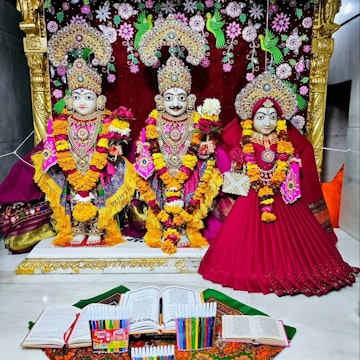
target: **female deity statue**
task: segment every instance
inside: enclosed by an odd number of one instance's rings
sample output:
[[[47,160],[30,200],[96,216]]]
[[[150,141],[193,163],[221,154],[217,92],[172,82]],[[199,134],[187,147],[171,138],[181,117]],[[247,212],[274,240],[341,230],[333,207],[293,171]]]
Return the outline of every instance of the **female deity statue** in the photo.
[[[241,119],[241,127],[236,119],[226,126],[223,133],[224,147],[233,163],[233,168],[244,169],[251,185],[247,195],[239,196],[200,264],[199,272],[205,278],[235,289],[266,293],[274,292],[279,295],[302,293],[308,296],[313,295],[319,296],[355,282],[354,273],[358,273],[359,269],[350,266],[344,262],[335,245],[337,240],[332,228],[320,225],[320,221],[326,209],[317,173],[313,149],[310,143],[297,129],[287,122],[295,114],[297,107],[296,98],[290,89],[274,76],[265,72],[250,83],[237,95],[235,103],[236,112]]]
[[[203,220],[208,214],[214,198],[218,194],[222,181],[220,173],[216,167],[214,135],[220,126],[219,116],[221,103],[216,99],[206,99],[196,112],[195,105],[196,97],[191,92],[191,75],[189,70],[180,59],[171,54],[164,66],[158,70],[158,82],[159,94],[155,97],[156,107],[145,122],[137,147],[137,156],[135,166],[137,173],[137,188],[148,206],[148,215],[146,221],[146,232],[144,239],[149,247],[161,247],[165,253],[173,254],[178,247],[200,247],[209,244],[200,232],[204,228]],[[176,47],[176,41],[183,41],[186,45],[186,39],[191,36],[192,44],[196,43],[200,35],[184,31],[184,25],[170,17],[167,21],[144,35],[140,45],[140,55],[145,63],[153,53],[157,46],[153,39],[161,40],[165,38],[170,42],[170,51]],[[197,51],[188,51],[194,56]],[[180,31],[183,36],[179,36]]]
[[[53,244],[60,246],[101,245],[114,245],[124,241],[118,224],[114,216],[128,204],[135,190],[134,177],[135,173],[132,166],[123,155],[121,145],[129,140],[130,129],[129,122],[133,117],[132,112],[123,106],[112,113],[105,109],[106,97],[101,94],[102,76],[82,58],[77,58],[67,72],[67,81],[71,95],[65,97],[66,109],[49,124],[48,136],[44,146],[44,151],[33,156],[35,167],[35,181],[44,193],[52,208],[57,234]],[[75,48],[78,55],[83,55],[80,47],[87,48],[92,44],[96,62],[107,63],[112,48],[102,33],[83,24],[72,24],[62,29],[50,43],[50,59],[56,67],[64,62],[57,62],[69,51]]]

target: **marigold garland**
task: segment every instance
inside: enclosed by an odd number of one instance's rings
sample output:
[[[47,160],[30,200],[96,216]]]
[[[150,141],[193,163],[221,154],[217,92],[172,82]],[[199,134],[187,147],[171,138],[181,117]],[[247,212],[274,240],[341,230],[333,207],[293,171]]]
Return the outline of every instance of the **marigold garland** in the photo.
[[[182,226],[192,221],[193,217],[192,213],[201,206],[201,204],[210,185],[211,175],[214,169],[216,163],[213,154],[207,161],[206,168],[189,203],[183,208],[177,204],[181,199],[181,191],[185,183],[192,174],[199,160],[196,154],[204,134],[196,132],[194,132],[187,153],[183,156],[182,165],[178,173],[173,177],[168,171],[165,161],[161,152],[152,151],[152,157],[154,162],[155,170],[165,186],[166,192],[166,196],[169,201],[162,210],[156,198],[156,193],[151,188],[149,182],[138,176],[136,178],[137,185],[140,192],[164,230],[163,231],[163,240],[161,247],[165,253],[172,254],[176,251],[176,245],[180,238],[180,230]],[[154,141],[157,142],[159,135],[156,127],[156,123],[159,115],[157,110],[153,110],[146,121],[146,141],[150,142]],[[198,124],[200,117],[196,111],[193,115],[194,125]]]
[[[242,128],[243,127],[241,144],[246,164],[246,171],[250,179],[252,187],[257,193],[259,199],[261,211],[261,220],[267,223],[273,222],[276,220],[276,216],[273,212],[274,197],[276,193],[285,179],[289,165],[288,164],[288,159],[293,156],[294,152],[293,145],[287,140],[287,131],[286,120],[282,119],[278,120],[276,130],[280,141],[277,144],[277,150],[275,170],[271,178],[270,185],[264,185],[260,179],[260,169],[256,162],[254,151],[254,147],[251,141],[253,133],[253,122],[250,118],[241,122]]]

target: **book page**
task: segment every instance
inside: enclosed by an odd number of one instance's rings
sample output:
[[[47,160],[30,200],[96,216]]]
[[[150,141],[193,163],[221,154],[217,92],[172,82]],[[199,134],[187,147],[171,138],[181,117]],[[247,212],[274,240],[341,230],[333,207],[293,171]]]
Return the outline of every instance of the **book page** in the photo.
[[[88,315],[87,306],[82,309],[78,309],[78,312],[81,311],[80,315],[77,321],[70,338],[69,343],[69,347],[82,347],[91,346],[92,342],[91,339],[91,335]]]
[[[161,293],[159,288],[149,286],[135,290],[130,291],[123,294],[120,300],[120,304],[128,307],[130,315],[130,333],[133,333],[137,331],[156,331],[160,328],[159,324],[160,304],[160,299]]]
[[[75,319],[76,315],[81,310],[75,307],[56,307],[44,309],[34,325],[24,340],[22,344],[23,347],[62,347],[64,343],[63,338],[64,334]]]
[[[251,329],[250,316],[238,315],[222,315],[222,335],[224,339],[247,339],[249,340],[254,339],[254,334],[251,334]]]
[[[276,341],[278,340],[287,342],[287,338],[284,327],[280,321],[264,316],[252,316],[251,320],[252,320],[253,331],[256,335],[257,339],[266,341],[266,339],[273,339]]]
[[[165,325],[165,330],[175,330],[175,312],[176,304],[199,304],[203,302],[203,298],[199,291],[183,287],[172,286],[162,289],[162,312],[163,322]]]

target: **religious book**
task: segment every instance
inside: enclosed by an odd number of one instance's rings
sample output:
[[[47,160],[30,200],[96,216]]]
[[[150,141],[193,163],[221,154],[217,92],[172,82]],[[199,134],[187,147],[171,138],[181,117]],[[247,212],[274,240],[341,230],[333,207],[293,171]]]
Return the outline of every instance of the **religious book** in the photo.
[[[289,346],[289,341],[282,321],[271,318],[271,317],[259,315],[222,315],[222,337],[223,341],[240,342],[258,344],[264,344],[278,346]]]
[[[127,310],[117,306],[106,304],[91,303],[81,309],[74,306],[48,307],[43,310],[23,341],[21,347],[40,348],[64,348],[62,347],[75,348],[86,347],[94,345],[94,335],[99,336],[102,334],[110,335],[114,337],[120,338],[119,334],[126,332],[128,337],[128,323],[127,329],[122,324],[126,323],[122,320],[127,318]]]
[[[130,316],[130,334],[153,333],[167,333],[176,332],[175,310],[177,304],[199,304],[203,303],[203,297],[201,292],[191,289],[183,287],[171,286],[161,289],[154,286],[149,286],[133,290],[122,294],[119,304],[128,308]]]
[[[70,348],[85,347],[92,345],[89,321],[88,308],[91,304],[81,309],[73,306],[51,307],[46,308],[43,310],[33,326],[21,344],[23,347],[40,348],[61,348],[66,345]]]

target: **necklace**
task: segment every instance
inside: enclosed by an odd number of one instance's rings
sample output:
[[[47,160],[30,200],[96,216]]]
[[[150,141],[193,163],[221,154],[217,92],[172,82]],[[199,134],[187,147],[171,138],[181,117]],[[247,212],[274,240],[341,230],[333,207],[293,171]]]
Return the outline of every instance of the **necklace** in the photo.
[[[70,115],[68,118],[68,130],[70,146],[70,150],[76,162],[78,168],[83,175],[89,168],[89,164],[94,152],[95,144],[97,137],[99,133],[101,122],[101,117],[96,113],[96,117],[88,118],[80,118],[80,119]]]
[[[167,119],[160,115],[158,119],[156,128],[159,134],[158,141],[162,155],[171,175],[175,177],[181,166],[183,158],[189,147],[193,133],[193,119],[191,115],[188,119],[187,115],[184,117],[175,121]]]
[[[273,168],[262,172],[256,161],[255,153],[253,143],[254,142],[258,143],[264,140],[253,131],[253,122],[250,118],[241,122],[243,133],[241,141],[242,148],[246,165],[246,171],[250,179],[252,187],[257,193],[260,202],[261,216],[261,220],[267,223],[275,221],[276,217],[273,211],[273,206],[275,193],[280,187],[286,177],[288,166],[288,160],[290,156],[293,156],[294,148],[287,138],[287,131],[286,120],[278,120],[275,135],[279,139],[277,142],[277,151],[274,157],[276,160]],[[271,138],[267,137],[269,141],[269,148]]]
[[[89,191],[93,189],[98,181],[100,176],[100,172],[107,164],[108,135],[109,131],[110,119],[106,118],[102,121],[103,124],[101,132],[96,132],[97,141],[93,155],[89,163],[88,170],[83,174],[77,167],[76,161],[70,149],[70,144],[68,126],[68,116],[61,116],[55,120],[53,126],[53,132],[55,140],[58,163],[65,175],[69,183],[73,186],[76,191]]]
[[[276,154],[273,150],[270,149],[270,145],[279,143],[278,142],[278,137],[277,133],[272,133],[268,135],[264,135],[260,133],[254,131],[251,140],[252,143],[256,143],[264,146],[266,148],[262,151],[261,155],[261,159],[265,162],[270,163],[274,162]]]

